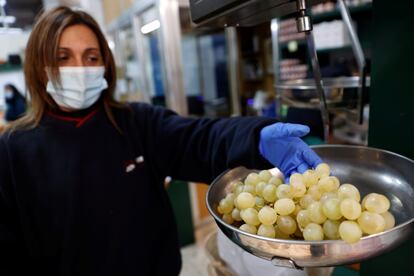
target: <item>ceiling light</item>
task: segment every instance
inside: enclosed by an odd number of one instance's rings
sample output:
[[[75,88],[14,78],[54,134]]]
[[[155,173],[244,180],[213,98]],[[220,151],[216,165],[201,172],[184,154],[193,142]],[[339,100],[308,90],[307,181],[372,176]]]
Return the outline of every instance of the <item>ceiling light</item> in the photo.
[[[159,20],[155,20],[148,23],[141,27],[141,31],[143,34],[147,34],[152,32],[160,28],[160,22]]]

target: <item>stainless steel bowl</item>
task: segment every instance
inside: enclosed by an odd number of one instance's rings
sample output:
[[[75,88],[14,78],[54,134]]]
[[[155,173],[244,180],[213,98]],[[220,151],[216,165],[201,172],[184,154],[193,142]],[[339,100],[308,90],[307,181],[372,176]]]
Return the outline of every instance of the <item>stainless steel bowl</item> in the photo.
[[[391,211],[396,219],[396,226],[388,231],[365,237],[355,244],[349,244],[343,241],[330,240],[313,242],[297,240],[285,240],[262,237],[244,232],[233,226],[226,224],[220,217],[216,210],[219,202],[228,191],[231,181],[245,178],[252,170],[241,167],[230,170],[217,177],[210,186],[206,196],[207,206],[210,212],[225,235],[242,248],[256,256],[269,260],[275,265],[295,268],[333,266],[354,263],[373,257],[393,249],[409,237],[413,230],[414,212],[414,161],[400,155],[387,151],[365,147],[337,145],[314,146],[313,148],[322,159],[331,166],[332,174],[338,177],[342,183],[351,183],[358,187],[362,196],[371,192],[376,192],[384,194],[391,200]]]

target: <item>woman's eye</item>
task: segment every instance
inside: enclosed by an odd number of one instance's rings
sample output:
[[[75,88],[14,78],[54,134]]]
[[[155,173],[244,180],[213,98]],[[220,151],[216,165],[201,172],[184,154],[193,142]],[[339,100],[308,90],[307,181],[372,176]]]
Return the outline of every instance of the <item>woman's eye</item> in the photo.
[[[59,61],[63,61],[68,60],[68,57],[66,56],[59,56],[58,59]]]
[[[95,62],[99,60],[98,57],[92,56],[90,57],[88,57],[88,61]]]

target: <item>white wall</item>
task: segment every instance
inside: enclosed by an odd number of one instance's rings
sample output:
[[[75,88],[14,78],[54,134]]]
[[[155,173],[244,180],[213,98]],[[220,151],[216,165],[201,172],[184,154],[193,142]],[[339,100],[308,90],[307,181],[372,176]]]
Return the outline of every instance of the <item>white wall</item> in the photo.
[[[5,60],[7,60],[9,54],[20,54],[22,57],[27,43],[28,38],[30,34],[29,32],[22,32],[24,33],[16,34],[0,34],[0,59]]]
[[[59,5],[63,5],[73,7],[77,7],[81,8],[93,16],[94,18],[98,23],[103,30],[105,26],[102,1],[100,0],[43,0],[43,4],[46,9],[48,9]],[[113,0],[116,1],[118,0]]]

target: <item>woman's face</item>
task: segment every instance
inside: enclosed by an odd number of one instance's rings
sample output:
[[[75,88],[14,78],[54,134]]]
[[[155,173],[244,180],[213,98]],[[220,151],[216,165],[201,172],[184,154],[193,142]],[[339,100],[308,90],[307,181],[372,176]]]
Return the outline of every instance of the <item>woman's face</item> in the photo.
[[[70,66],[103,66],[103,61],[100,49],[98,40],[95,34],[91,29],[84,25],[79,24],[67,27],[63,32],[60,38],[58,52],[58,63],[59,67]]]

